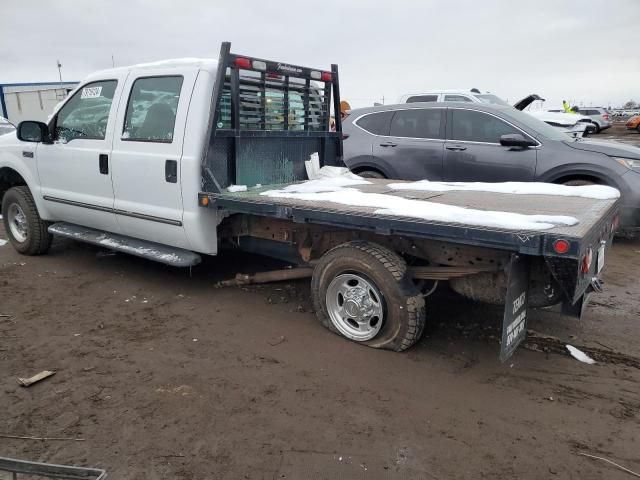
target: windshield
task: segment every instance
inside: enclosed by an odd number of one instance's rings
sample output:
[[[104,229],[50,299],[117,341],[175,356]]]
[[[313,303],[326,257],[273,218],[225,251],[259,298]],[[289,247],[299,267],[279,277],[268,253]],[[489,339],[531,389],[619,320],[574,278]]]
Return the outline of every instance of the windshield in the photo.
[[[509,104],[496,95],[490,94],[476,94],[475,97],[479,99],[482,103],[495,104],[503,106],[509,106]]]
[[[572,138],[561,130],[554,127],[538,119],[527,113],[515,109],[505,110],[503,113],[511,117],[537,133],[536,137],[543,136],[551,140],[566,141]]]

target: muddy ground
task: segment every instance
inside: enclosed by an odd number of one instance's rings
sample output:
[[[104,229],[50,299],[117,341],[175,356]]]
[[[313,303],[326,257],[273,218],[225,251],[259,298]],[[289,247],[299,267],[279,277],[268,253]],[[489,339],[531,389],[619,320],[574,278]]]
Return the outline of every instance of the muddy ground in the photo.
[[[605,271],[606,291],[595,298],[581,323],[552,312],[534,312],[529,328],[540,335],[559,337],[560,342],[529,341],[506,365],[498,361],[499,310],[469,303],[444,290],[428,301],[431,329],[418,345],[403,354],[373,350],[344,340],[322,328],[311,311],[308,281],[245,288],[214,289],[215,282],[241,271],[248,272],[277,266],[271,261],[237,253],[209,259],[189,272],[59,239],[44,257],[21,257],[8,245],[0,247],[0,422],[0,435],[65,438],[47,441],[0,438],[0,456],[106,468],[113,479],[452,479],[489,478],[628,479],[630,475],[579,453],[602,456],[640,472],[640,242],[616,241]],[[562,341],[591,350],[602,361],[589,366],[561,353]],[[45,369],[58,373],[26,390],[16,380]]]

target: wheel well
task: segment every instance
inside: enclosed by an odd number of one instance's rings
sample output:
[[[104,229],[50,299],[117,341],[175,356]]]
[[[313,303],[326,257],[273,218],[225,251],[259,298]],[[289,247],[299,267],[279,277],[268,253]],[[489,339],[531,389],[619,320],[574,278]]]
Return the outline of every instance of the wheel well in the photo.
[[[6,191],[15,186],[27,185],[27,184],[23,177],[19,173],[9,167],[5,167],[0,169],[0,205],[2,204],[2,200]]]
[[[378,168],[374,167],[366,166],[363,166],[352,169],[352,173],[359,174],[365,171],[372,171],[378,173],[383,176],[386,177],[385,173]]]
[[[559,184],[563,184],[569,181],[587,181],[591,182],[595,184],[607,184],[603,180],[597,177],[588,175],[580,174],[570,174],[557,178],[551,183]]]

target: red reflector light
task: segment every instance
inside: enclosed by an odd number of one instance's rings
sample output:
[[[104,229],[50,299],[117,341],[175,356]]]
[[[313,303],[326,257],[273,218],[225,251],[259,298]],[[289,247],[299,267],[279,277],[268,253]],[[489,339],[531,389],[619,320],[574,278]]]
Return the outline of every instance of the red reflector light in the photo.
[[[593,255],[592,250],[593,249],[589,248],[586,254],[583,256],[581,264],[581,272],[584,274],[588,273],[590,269],[592,262]]]
[[[567,241],[563,239],[557,239],[553,244],[553,248],[555,252],[559,254],[563,254],[568,252],[570,248],[570,243]]]
[[[246,69],[251,69],[251,61],[247,58],[240,57],[236,58],[234,63],[236,67]]]
[[[620,225],[620,215],[618,214],[617,213],[614,217],[612,224],[612,231],[615,232],[618,228]]]
[[[321,76],[321,80],[325,82],[331,82],[332,80],[332,74],[328,72],[322,72]]]

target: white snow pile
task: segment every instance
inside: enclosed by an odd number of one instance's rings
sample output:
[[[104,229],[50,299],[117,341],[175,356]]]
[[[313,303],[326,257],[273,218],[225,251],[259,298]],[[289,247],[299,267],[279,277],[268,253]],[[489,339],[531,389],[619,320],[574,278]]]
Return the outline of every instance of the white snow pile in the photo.
[[[571,196],[598,199],[603,200],[620,198],[620,192],[616,189],[608,186],[598,185],[570,186],[546,183],[524,182],[487,183],[479,182],[434,182],[426,180],[421,180],[414,182],[392,183],[387,186],[396,190],[409,190],[442,192],[447,191],[472,191],[529,195],[540,195]]]
[[[3,246],[7,244],[8,242],[7,240],[3,239],[0,238],[0,246]]]
[[[581,362],[589,364],[593,364],[597,363],[593,359],[583,352],[575,347],[572,346],[567,344],[566,347],[570,354],[576,359]]]
[[[517,230],[542,230],[561,225],[575,225],[579,220],[569,216],[545,215],[526,215],[509,212],[478,210],[420,200],[409,199],[387,194],[361,192],[352,186],[372,183],[351,173],[335,176],[328,173],[315,179],[298,184],[289,185],[281,189],[265,191],[259,194],[275,198],[286,198],[318,202],[337,203],[345,205],[376,208],[374,213],[382,215],[399,216],[449,223],[460,223],[479,226]],[[328,167],[322,167],[321,172]]]
[[[242,192],[247,191],[247,186],[245,185],[231,185],[227,187],[227,189],[228,191],[233,193],[234,192]]]

